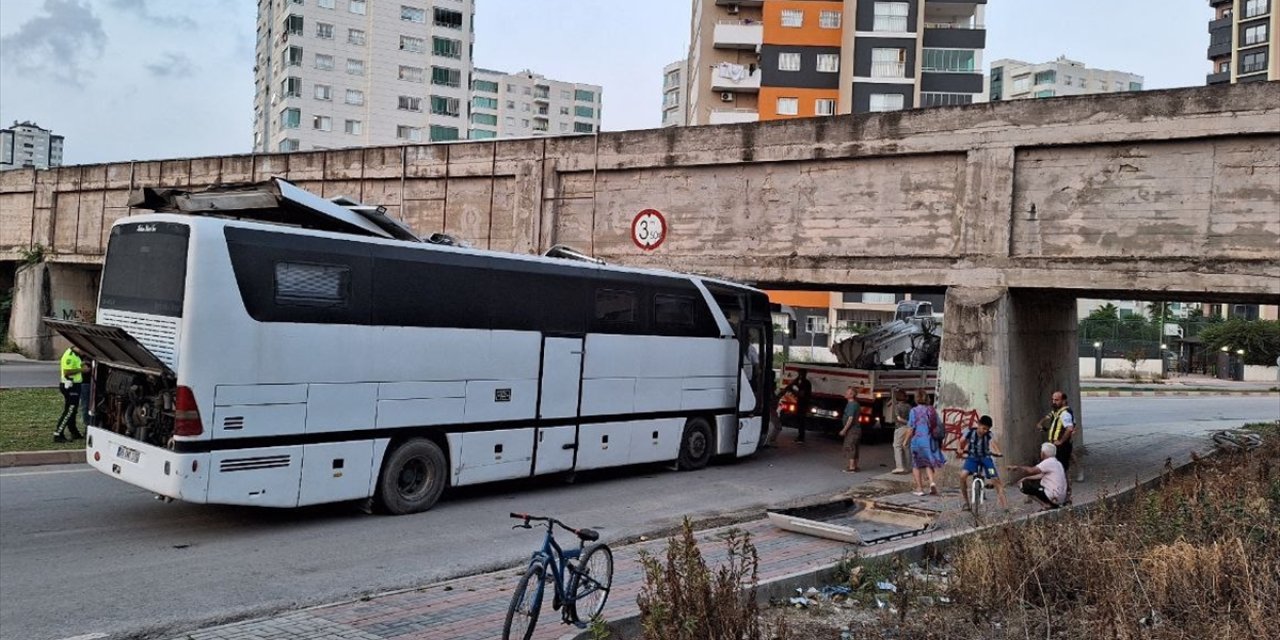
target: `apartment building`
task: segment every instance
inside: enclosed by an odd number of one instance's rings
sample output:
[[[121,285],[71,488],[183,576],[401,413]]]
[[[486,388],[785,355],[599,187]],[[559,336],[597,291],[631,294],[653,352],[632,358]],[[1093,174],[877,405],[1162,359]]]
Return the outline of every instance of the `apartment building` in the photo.
[[[1276,36],[1280,28],[1280,15],[1275,6],[1276,0],[1208,0],[1215,16],[1208,24],[1210,39],[1207,56],[1212,66],[1206,80],[1206,84],[1215,84],[1273,80],[1280,79],[1280,37]]]
[[[685,115],[687,107],[687,86],[688,60],[684,59],[665,66],[663,70],[661,117],[661,127],[684,126],[686,122]]]
[[[984,24],[986,1],[924,0],[873,1],[839,0],[693,0],[689,57],[687,125],[712,124],[893,110],[940,105],[963,104],[985,100],[982,64],[986,35]]]
[[[461,139],[468,135],[474,0],[402,0],[396,3],[365,0],[259,0],[255,70],[254,149],[259,152],[304,150]]]
[[[1143,76],[1121,71],[1105,70],[1086,67],[1083,63],[1060,56],[1055,60],[1043,63],[1031,63],[1010,59],[1002,59],[992,62],[988,80],[990,101],[1092,94],[1143,90]]]
[[[0,171],[23,168],[45,169],[62,166],[64,137],[52,134],[51,130],[43,129],[33,122],[26,121],[20,122],[15,121],[11,128],[0,129]]]
[[[599,132],[601,119],[602,86],[554,80],[528,70],[515,73],[476,68],[471,79],[469,138],[478,139],[518,136],[554,135]]]

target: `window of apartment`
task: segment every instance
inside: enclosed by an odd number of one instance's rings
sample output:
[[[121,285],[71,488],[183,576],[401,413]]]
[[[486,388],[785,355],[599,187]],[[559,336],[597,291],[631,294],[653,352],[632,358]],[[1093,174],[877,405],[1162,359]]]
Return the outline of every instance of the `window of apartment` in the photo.
[[[972,73],[975,71],[975,54],[974,50],[952,49],[923,49],[922,71],[947,72]]]
[[[800,53],[781,52],[778,58],[778,71],[792,71],[790,72],[800,71],[801,67]]]
[[[1142,84],[1139,82],[1128,82],[1128,91],[1142,91]]]
[[[290,4],[293,4],[303,6],[305,5],[305,0],[290,0]]]
[[[285,32],[290,35],[303,35],[304,31],[304,20],[302,16],[291,15],[286,18],[285,27]]]
[[[839,71],[839,54],[818,54],[816,67],[818,72],[828,72],[833,73]]]
[[[330,116],[320,115],[313,115],[313,129],[326,132],[331,131],[332,125],[332,120]]]
[[[463,26],[463,14],[458,11],[433,7],[433,21],[436,26],[462,30]]]
[[[404,96],[399,96],[398,99],[397,108],[400,110],[419,112],[422,110],[420,97]]]
[[[285,108],[280,113],[280,129],[295,129],[300,127],[300,109],[296,108]]]
[[[1256,17],[1265,14],[1269,12],[1269,0],[1246,0],[1243,17],[1246,19]]]
[[[841,28],[841,11],[824,10],[820,12],[819,23],[819,28],[830,29]]]
[[[420,83],[425,81],[425,69],[418,67],[400,65],[398,68],[398,79],[403,81]]]
[[[316,54],[315,59],[315,68],[322,70],[334,70],[334,59],[332,55],[322,54]]]
[[[505,103],[505,108],[514,110],[516,107],[516,103],[512,100],[506,100]]]
[[[426,14],[425,9],[402,5],[401,8],[401,20],[417,23],[425,23],[425,18]]]
[[[336,0],[317,0],[317,7],[325,9],[334,9],[336,4]]]
[[[439,56],[453,58],[461,58],[461,41],[453,39],[437,37],[432,37],[433,47],[433,54]]]
[[[1024,93],[1030,91],[1031,87],[1031,78],[1030,74],[1026,74],[1013,78],[1012,89],[1012,93],[1015,94]]]
[[[345,93],[345,103],[351,105],[364,105],[364,95],[361,90],[347,89]]]
[[[473,129],[470,133],[470,139],[492,139],[497,137],[497,133],[495,131],[480,129]]]
[[[1267,68],[1267,52],[1264,50],[1244,53],[1241,57],[1240,68],[1239,73],[1244,74],[1265,71]]]
[[[575,101],[586,102],[595,102],[596,98],[595,92],[587,90],[575,90],[574,95]]]
[[[1052,70],[1048,70],[1035,73],[1033,84],[1037,85],[1046,84],[1052,84],[1056,82],[1056,71]]]
[[[827,115],[834,115],[835,111],[836,101],[833,99],[817,99],[815,102],[815,114],[820,116]]]
[[[493,93],[497,93],[499,90],[499,86],[496,82],[481,80],[472,80],[472,89],[476,91],[480,91]],[[496,107],[496,100],[494,109]]]
[[[396,138],[402,140],[407,140],[415,142],[421,141],[421,128],[404,125],[398,125],[396,129]]]
[[[940,92],[921,92],[921,106],[924,107],[972,104],[973,100],[973,94]]]
[[[573,129],[575,133],[594,133],[594,125],[590,123],[576,122],[575,121]]]
[[[508,127],[515,127],[515,118],[510,116],[505,118],[505,125]]]
[[[401,35],[399,41],[399,50],[414,53],[422,53],[425,49],[425,41],[423,38]]]
[[[1248,26],[1243,28],[1242,37],[1243,46],[1266,43],[1268,38],[1268,24],[1264,23]]]
[[[352,59],[348,58],[346,62],[346,72],[349,74],[363,76],[365,72],[364,60]]]
[[[901,94],[870,94],[869,111],[874,112],[881,112],[901,110],[904,106],[904,96]]]
[[[473,108],[498,110],[498,102],[496,98],[480,97],[473,97],[471,103]]]
[[[798,28],[803,26],[804,11],[796,9],[785,9],[781,11],[781,26]]]
[[[497,126],[498,122],[498,118],[495,114],[475,113],[471,113],[471,122],[474,124],[478,124],[492,126]]]
[[[1068,87],[1072,85],[1073,79],[1071,75],[1064,74],[1063,84]]]
[[[344,132],[353,135],[358,135],[362,134],[362,121],[347,119],[344,124]]]
[[[1219,62],[1217,71],[1220,73],[1229,73],[1230,69],[1230,61],[1223,60]]]
[[[316,84],[314,87],[314,100],[331,101],[332,95],[332,89],[330,85]]]
[[[779,97],[776,101],[776,113],[779,115],[798,115],[798,98],[792,97]]]
[[[872,53],[872,60],[871,77],[905,78],[906,62],[906,50],[901,48],[873,48]]]
[[[432,66],[432,84],[451,87],[460,87],[461,83],[461,70],[449,68]]]
[[[303,61],[303,51],[302,47],[294,46],[289,46],[286,51],[286,66],[301,66]]]
[[[430,96],[431,113],[439,115],[456,116],[460,115],[460,99],[451,97],[437,96]]]
[[[559,125],[560,132],[564,133],[569,132],[570,128],[569,123],[565,122],[560,122]]]
[[[281,84],[281,91],[284,97],[301,97],[302,93],[302,79],[299,77],[286,77]]]
[[[531,95],[531,87],[527,86],[523,86],[522,89],[522,93],[527,96]]]
[[[526,113],[531,111],[531,105],[528,103],[521,103],[521,110]]]
[[[453,140],[458,140],[458,127],[441,127],[437,124],[432,124],[430,131],[430,136],[432,141]]]
[[[561,90],[560,95],[561,99],[566,100],[571,100],[573,96],[572,92],[566,89],[565,90]]]
[[[908,25],[909,3],[903,2],[874,2],[874,16],[873,31],[903,33],[908,31]]]
[[[366,45],[366,34],[363,30],[355,29],[348,29],[347,43],[360,46]]]
[[[524,128],[528,128],[530,125],[530,120],[526,119],[521,119],[521,126]]]
[[[1034,97],[1037,98],[1044,98],[1053,97],[1056,95],[1055,90],[1049,89],[1047,90],[1040,90],[1035,92]]]
[[[595,118],[595,112],[593,107],[583,106],[579,105],[574,107],[574,113],[576,117]]]
[[[812,315],[805,318],[805,332],[811,334],[826,334],[828,331],[828,317]]]
[[[333,39],[334,35],[334,25],[326,23],[317,23],[316,37],[322,39]]]
[[[348,11],[353,14],[364,15],[366,14],[367,9],[365,0],[350,0],[348,6]]]
[[[297,139],[282,139],[278,145],[278,151],[284,152],[297,151],[300,147],[300,141]]]

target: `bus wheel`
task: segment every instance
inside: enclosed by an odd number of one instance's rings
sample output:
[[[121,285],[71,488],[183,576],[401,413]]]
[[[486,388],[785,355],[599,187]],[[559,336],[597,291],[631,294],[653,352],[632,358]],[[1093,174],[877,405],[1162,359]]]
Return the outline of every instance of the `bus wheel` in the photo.
[[[447,465],[445,457],[438,445],[428,439],[416,438],[404,442],[387,457],[382,467],[374,498],[376,504],[387,513],[398,515],[425,511],[436,503],[447,483]]]
[[[703,468],[707,465],[712,455],[712,431],[708,422],[703,418],[691,418],[686,423],[683,434],[677,464],[680,470],[695,470]]]

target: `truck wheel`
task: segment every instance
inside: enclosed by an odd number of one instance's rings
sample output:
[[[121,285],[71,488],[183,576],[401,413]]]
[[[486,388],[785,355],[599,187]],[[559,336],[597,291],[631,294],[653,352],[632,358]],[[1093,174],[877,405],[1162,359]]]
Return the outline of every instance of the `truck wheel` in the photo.
[[[398,515],[425,511],[436,503],[447,483],[447,462],[439,446],[424,438],[415,438],[406,441],[389,454],[385,460],[380,473],[374,499],[375,504],[388,514]]]
[[[690,418],[686,423],[683,433],[677,464],[678,468],[682,470],[695,470],[703,468],[707,465],[712,455],[712,445],[713,441],[711,428],[705,418]]]

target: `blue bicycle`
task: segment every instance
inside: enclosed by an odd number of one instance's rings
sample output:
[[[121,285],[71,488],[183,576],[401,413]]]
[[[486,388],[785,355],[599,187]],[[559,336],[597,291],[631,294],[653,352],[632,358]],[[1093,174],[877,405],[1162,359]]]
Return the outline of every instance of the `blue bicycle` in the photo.
[[[574,529],[553,518],[511,512],[510,517],[522,520],[515,528],[533,529],[531,522],[545,522],[546,532],[542,547],[533,553],[528,568],[516,586],[504,623],[503,640],[528,640],[532,636],[542,605],[545,586],[548,579],[553,583],[553,610],[560,610],[563,623],[585,628],[590,620],[600,614],[610,592],[613,574],[613,559],[611,550],[603,543],[585,546],[587,542],[596,542],[600,535],[592,529]],[[579,537],[579,547],[575,549],[562,549],[553,536],[556,525]]]

